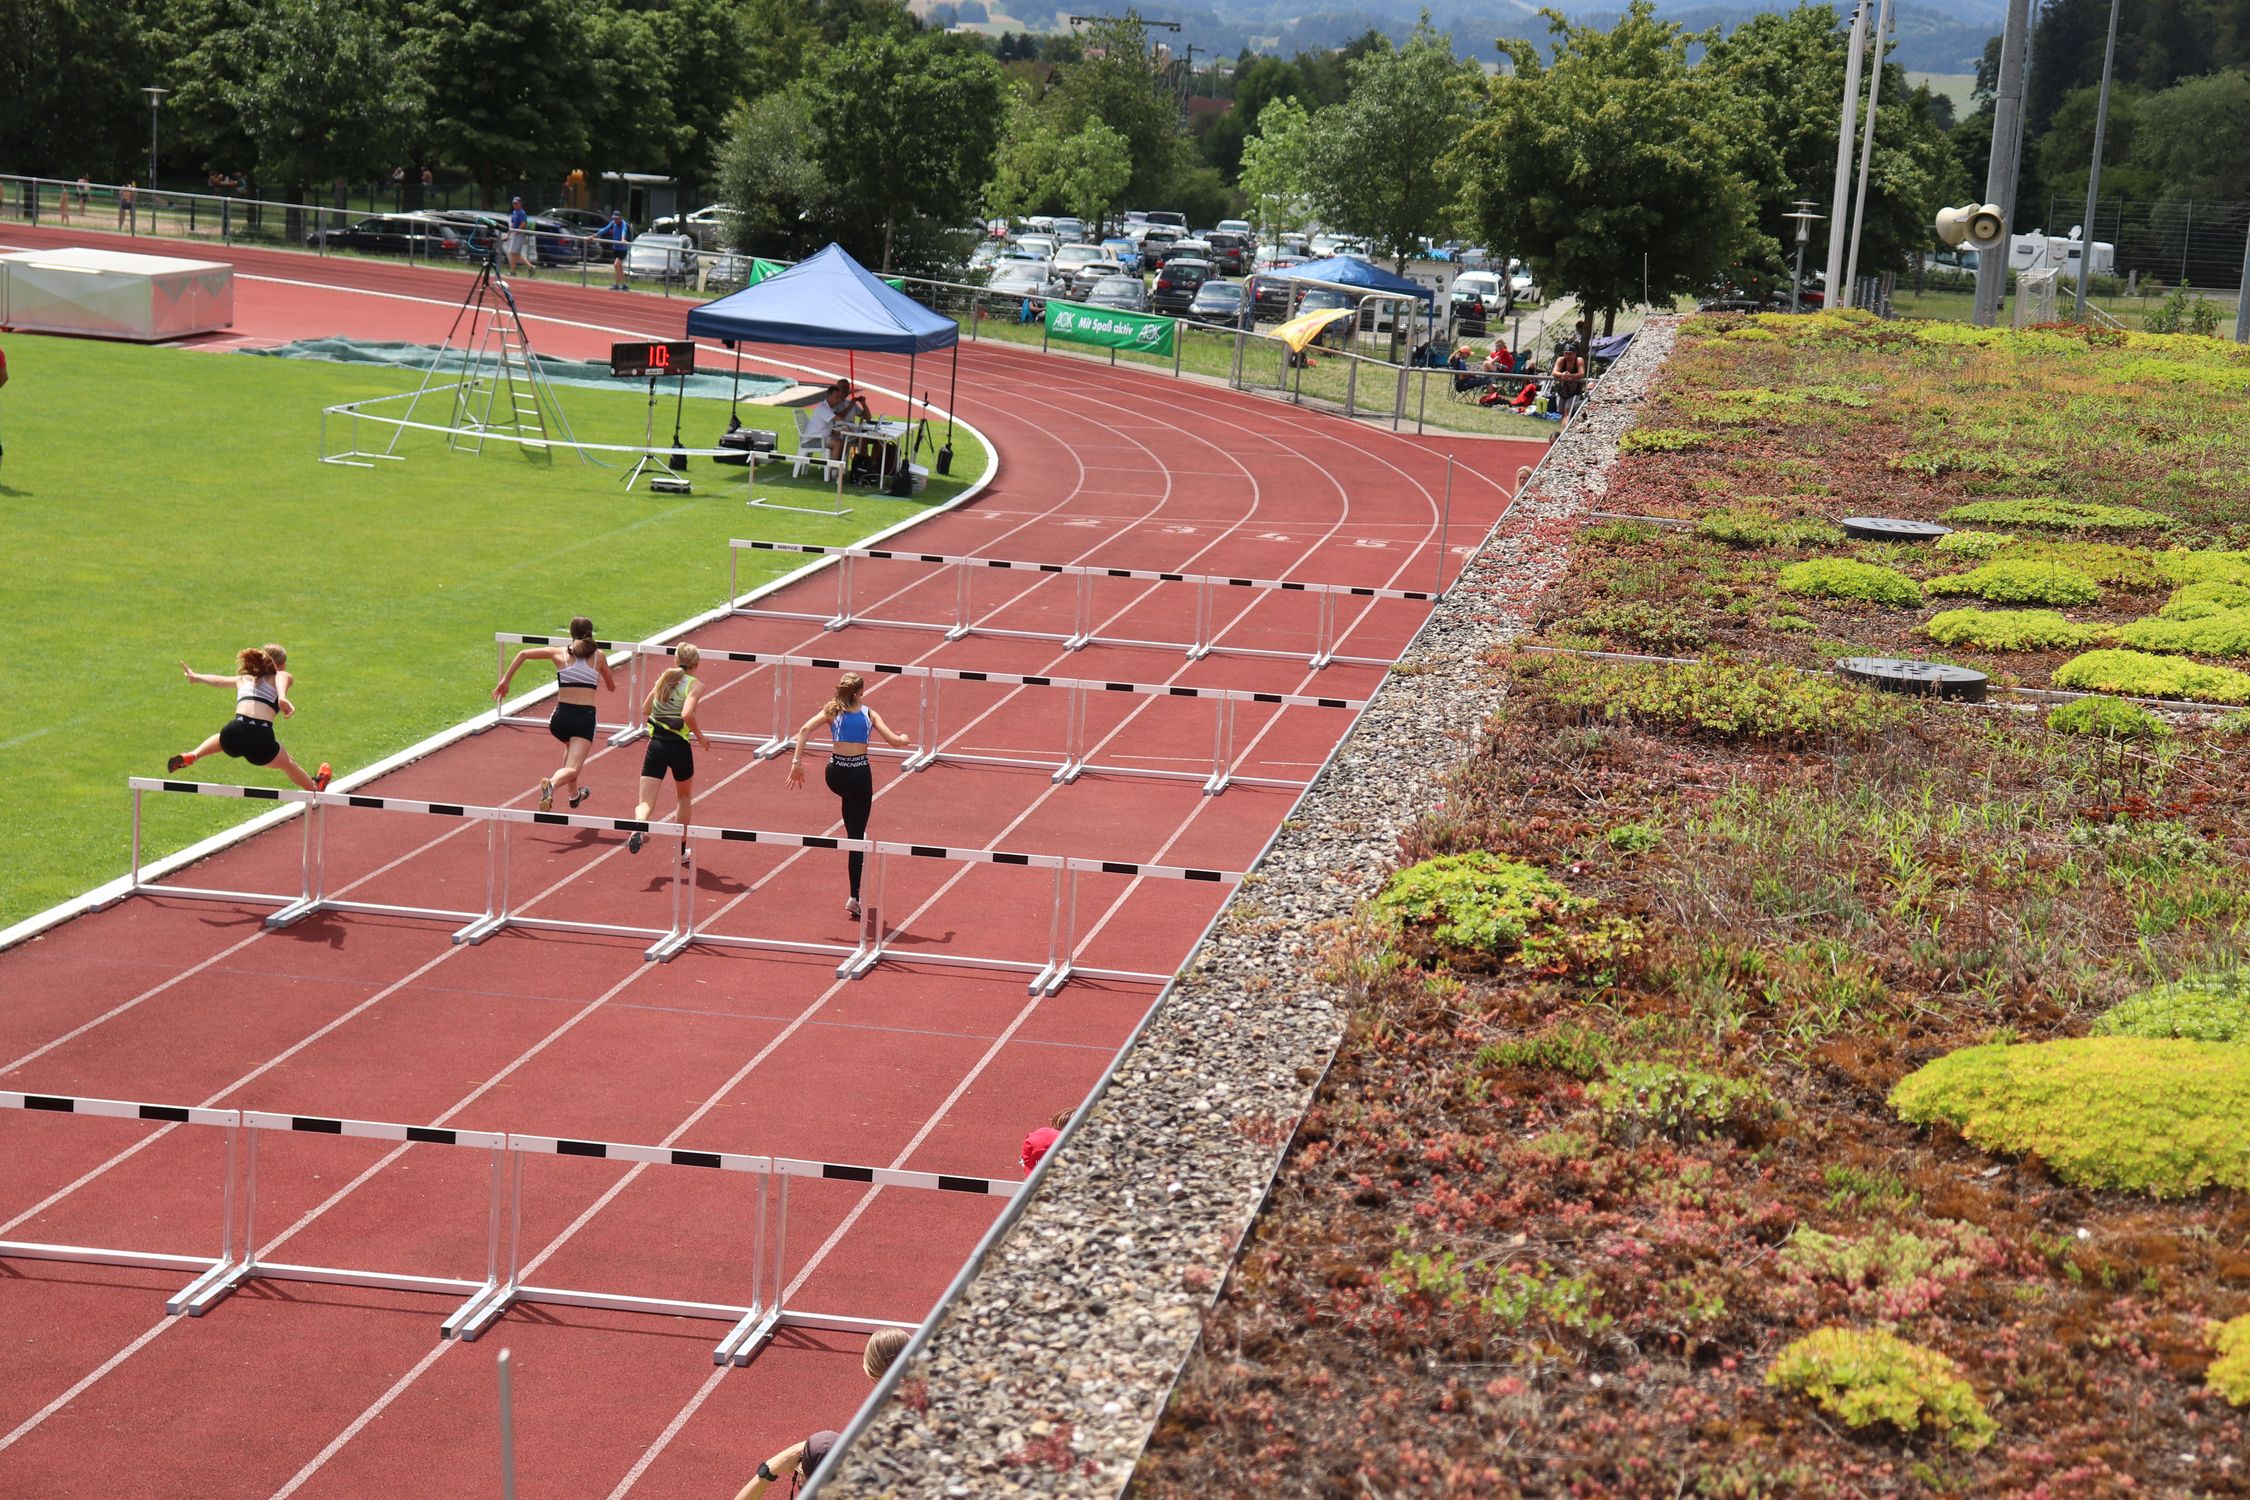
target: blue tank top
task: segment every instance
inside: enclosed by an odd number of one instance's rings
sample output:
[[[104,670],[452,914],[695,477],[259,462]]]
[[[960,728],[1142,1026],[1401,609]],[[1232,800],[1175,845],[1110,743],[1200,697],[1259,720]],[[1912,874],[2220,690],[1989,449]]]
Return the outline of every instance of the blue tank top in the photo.
[[[868,715],[864,709],[856,708],[839,713],[831,723],[831,738],[834,742],[857,743],[867,743],[870,739]]]

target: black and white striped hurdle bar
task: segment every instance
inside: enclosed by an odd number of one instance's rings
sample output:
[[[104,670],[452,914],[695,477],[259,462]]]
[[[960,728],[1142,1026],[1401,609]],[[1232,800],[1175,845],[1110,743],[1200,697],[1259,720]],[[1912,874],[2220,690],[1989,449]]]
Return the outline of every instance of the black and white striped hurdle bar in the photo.
[[[199,1316],[251,1279],[296,1280],[466,1297],[440,1325],[441,1337],[472,1339],[515,1302],[540,1302],[722,1320],[735,1325],[714,1352],[714,1361],[742,1363],[777,1326],[808,1326],[869,1332],[886,1320],[796,1312],[784,1307],[788,1178],[1009,1199],[1022,1190],[1016,1181],[747,1154],[268,1111],[221,1109],[73,1096],[0,1091],[0,1109],[229,1129],[223,1197],[224,1241],[219,1257],[163,1255],[82,1246],[0,1242],[0,1255],[197,1271],[196,1279],[167,1301],[167,1313]],[[519,1280],[523,1157],[539,1155],[736,1172],[758,1178],[752,1203],[751,1301],[747,1304],[717,1304],[527,1285]],[[260,1132],[469,1148],[491,1153],[486,1275],[481,1280],[280,1262],[261,1257],[255,1222]],[[233,1254],[236,1200],[242,1200],[243,1255]],[[238,1167],[235,1145],[238,1133],[246,1144]]]
[[[917,771],[941,761],[1048,769],[1055,784],[1070,784],[1084,773],[1198,781],[1207,794],[1218,795],[1233,783],[1301,790],[1304,780],[1235,774],[1234,757],[1238,705],[1359,711],[1369,700],[1331,696],[987,671],[792,654],[713,649],[702,651],[704,660],[776,668],[774,675],[772,728],[766,736],[713,733],[715,741],[748,744],[761,759],[775,757],[791,748],[796,727],[794,669],[841,671],[918,681],[917,748],[903,753],[902,770]],[[1101,693],[1211,702],[1214,706],[1212,767],[1209,773],[1091,761],[1087,745],[1088,703]],[[945,749],[942,743],[938,684],[950,682],[1057,689],[1067,694],[1061,760]],[[658,658],[676,655],[678,643],[642,643],[636,650]],[[873,751],[889,754],[887,747],[870,746]]]
[[[1441,595],[1424,591],[1069,564],[1056,564],[866,547],[833,547],[738,539],[730,540],[730,598],[736,586],[736,561],[742,551],[773,551],[837,560],[837,605],[831,615],[784,609],[732,607],[733,614],[813,621],[832,631],[857,623],[894,628],[941,631],[951,641],[975,634],[1058,642],[1071,651],[1095,644],[1183,651],[1191,660],[1217,654],[1305,660],[1315,671],[1335,662],[1387,667],[1396,659],[1339,654],[1338,599],[1435,602]],[[862,560],[924,563],[953,569],[955,577],[954,618],[950,624],[859,614],[853,598],[854,564]],[[1188,642],[1097,634],[1093,585],[1097,579],[1181,584],[1194,588],[1194,638]],[[1312,653],[1218,643],[1218,592],[1236,588],[1270,594],[1295,592],[1317,600]],[[1073,628],[1065,632],[977,624],[970,581],[979,574],[1017,572],[1074,579]]]
[[[887,944],[905,931],[889,924],[878,899],[863,906],[858,941],[852,945],[718,932],[698,925],[694,893],[702,846],[712,842],[868,855],[875,860],[878,891],[893,857],[1050,872],[1049,950],[1042,961],[926,951],[907,954],[914,962],[1018,971],[1032,975],[1031,992],[1054,994],[1071,975],[1161,984],[1168,974],[1075,967],[1057,944],[1075,942],[1076,884],[1081,877],[1105,875],[1223,885],[1239,884],[1243,872],[1180,865],[672,823],[343,792],[243,786],[162,778],[131,778],[134,841],[130,892],[271,905],[278,907],[263,920],[269,929],[284,927],[319,912],[363,913],[459,923],[453,942],[474,944],[510,927],[649,939],[644,958],[665,962],[692,946],[737,946],[833,957],[839,978],[862,978],[894,952]],[[304,884],[296,895],[184,887],[147,881],[140,874],[141,802],[147,793],[227,797],[308,805]],[[667,929],[536,916],[514,909],[507,831],[522,824],[679,838],[690,856],[683,869],[672,864],[670,925]],[[485,907],[472,911],[350,900],[328,890],[325,825],[329,808],[400,812],[481,822],[487,830]]]
[[[638,642],[595,638],[592,645],[606,656],[621,653],[625,655],[625,711],[630,715],[641,701],[637,675],[641,654]],[[505,632],[495,632],[496,659],[495,680],[507,669],[508,646],[569,646],[572,638],[566,635]],[[607,723],[597,718],[596,729],[608,733],[610,745],[627,743],[641,732],[640,723],[629,719]],[[524,714],[507,714],[505,703],[495,702],[492,711],[494,724],[545,725],[547,720]]]

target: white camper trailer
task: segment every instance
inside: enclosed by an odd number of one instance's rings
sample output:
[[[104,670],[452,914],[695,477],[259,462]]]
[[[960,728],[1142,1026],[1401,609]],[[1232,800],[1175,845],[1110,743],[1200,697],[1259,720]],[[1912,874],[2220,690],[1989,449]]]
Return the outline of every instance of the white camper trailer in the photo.
[[[2010,236],[2009,267],[2018,274],[2043,270],[2055,270],[2067,281],[2075,282],[2086,266],[2090,251],[2090,271],[2095,276],[2115,275],[2115,247],[2112,243],[2096,241],[2089,246],[2075,235],[2066,237],[2035,233]]]

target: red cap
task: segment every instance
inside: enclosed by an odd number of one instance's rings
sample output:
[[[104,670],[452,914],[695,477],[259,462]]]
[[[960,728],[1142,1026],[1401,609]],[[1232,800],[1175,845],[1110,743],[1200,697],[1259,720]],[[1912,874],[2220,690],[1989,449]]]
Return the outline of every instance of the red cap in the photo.
[[[1059,1138],[1061,1132],[1051,1127],[1041,1127],[1028,1134],[1023,1143],[1021,1153],[1021,1163],[1027,1175],[1035,1169],[1048,1151]]]

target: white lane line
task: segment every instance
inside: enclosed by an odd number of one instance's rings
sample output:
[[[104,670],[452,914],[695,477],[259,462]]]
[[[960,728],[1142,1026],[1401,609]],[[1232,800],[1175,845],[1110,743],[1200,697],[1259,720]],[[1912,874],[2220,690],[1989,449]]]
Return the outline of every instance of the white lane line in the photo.
[[[167,1317],[148,1329],[94,1370],[83,1377],[0,1439],[0,1451],[4,1451],[55,1413],[62,1409],[124,1361],[152,1341],[177,1320]]]

